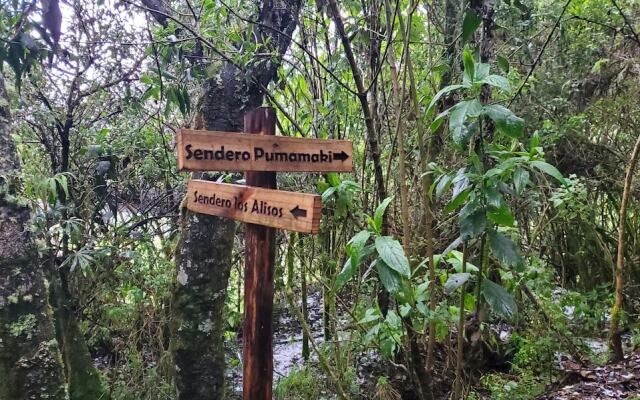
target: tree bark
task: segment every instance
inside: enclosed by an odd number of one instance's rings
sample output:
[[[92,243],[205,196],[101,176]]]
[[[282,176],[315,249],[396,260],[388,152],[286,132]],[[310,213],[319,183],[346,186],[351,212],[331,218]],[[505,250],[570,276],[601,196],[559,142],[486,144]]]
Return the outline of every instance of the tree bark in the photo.
[[[624,280],[623,275],[624,266],[625,228],[627,206],[631,190],[631,186],[636,165],[638,161],[638,155],[640,151],[640,136],[638,136],[628,165],[624,183],[623,193],[620,206],[619,219],[617,256],[615,274],[615,302],[611,312],[611,319],[609,333],[609,345],[613,361],[620,361],[624,359],[624,353],[622,347],[622,342],[619,329],[620,312],[622,308],[624,298],[623,293]]]
[[[17,172],[19,168],[18,160],[10,134],[10,115],[7,95],[5,89],[3,77],[0,73],[0,378],[0,400],[54,399],[65,399],[67,396],[59,349],[55,336],[43,272],[39,262],[36,246],[29,233],[28,226],[30,216],[28,209],[16,201],[7,176]]]
[[[231,258],[236,225],[233,220],[197,214],[184,210],[181,220],[182,235],[176,255],[177,277],[173,295],[171,325],[172,340],[171,347],[174,363],[176,388],[179,400],[223,399],[225,390],[225,369],[223,345],[224,318],[223,313],[227,284],[232,263]],[[210,130],[241,131],[245,113],[261,105],[263,100],[263,89],[275,78],[279,64],[269,55],[261,55],[248,67],[241,69],[228,62],[218,77],[211,79],[206,83],[200,111],[204,127]],[[288,0],[277,3],[265,0],[260,3],[258,20],[259,24],[252,27],[255,39],[264,46],[259,51],[263,54],[271,51],[281,57],[288,47],[291,35],[296,25],[300,1]]]

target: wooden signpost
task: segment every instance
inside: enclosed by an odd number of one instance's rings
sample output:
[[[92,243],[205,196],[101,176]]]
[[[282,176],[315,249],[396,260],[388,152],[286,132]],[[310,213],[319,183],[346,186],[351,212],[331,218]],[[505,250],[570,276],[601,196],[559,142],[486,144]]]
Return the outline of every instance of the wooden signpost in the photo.
[[[183,129],[177,134],[176,145],[179,169],[191,171],[216,170],[231,171],[278,171],[301,172],[350,172],[352,168],[352,145],[350,141],[298,138],[267,135],[251,136],[238,133],[189,130]]]
[[[321,203],[320,196],[237,185],[220,183],[198,180],[192,180],[188,183],[187,192],[187,208],[192,211],[212,215],[220,216],[255,224],[305,233],[318,233],[321,211]]]
[[[276,190],[276,171],[319,172],[348,172],[353,168],[351,143],[347,141],[307,139],[275,136],[276,118],[275,109],[263,107],[244,115],[244,134],[207,131],[181,130],[177,136],[178,165],[180,170],[198,171],[219,170],[246,171],[246,186],[190,179],[187,189],[187,207],[190,211],[230,218],[246,222],[245,245],[243,352],[243,400],[271,400],[273,377],[273,279],[275,259],[275,228],[310,233],[318,233],[321,211],[321,196]]]

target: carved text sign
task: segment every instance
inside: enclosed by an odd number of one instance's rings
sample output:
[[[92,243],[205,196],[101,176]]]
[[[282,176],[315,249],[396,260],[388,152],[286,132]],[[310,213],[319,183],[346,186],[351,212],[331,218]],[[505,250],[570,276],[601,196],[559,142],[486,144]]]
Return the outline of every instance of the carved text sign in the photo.
[[[237,133],[210,131],[202,131],[182,129],[177,135],[176,146],[179,169],[191,171],[263,171],[314,172],[349,172],[353,170],[352,145],[350,141],[336,140],[314,139],[265,135],[249,135]]]
[[[232,184],[218,183],[200,180],[190,180],[187,189],[187,208],[195,212],[224,217],[260,225],[306,233],[318,233],[321,213],[321,200],[319,195],[306,194],[253,187]]]

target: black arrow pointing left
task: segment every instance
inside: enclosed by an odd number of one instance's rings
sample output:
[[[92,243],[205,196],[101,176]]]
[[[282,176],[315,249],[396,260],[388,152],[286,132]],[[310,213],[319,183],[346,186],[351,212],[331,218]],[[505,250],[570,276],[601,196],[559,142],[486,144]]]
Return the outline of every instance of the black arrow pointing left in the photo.
[[[291,214],[297,219],[299,217],[306,217],[307,215],[307,210],[305,209],[301,209],[297,204],[296,207],[290,210]]]

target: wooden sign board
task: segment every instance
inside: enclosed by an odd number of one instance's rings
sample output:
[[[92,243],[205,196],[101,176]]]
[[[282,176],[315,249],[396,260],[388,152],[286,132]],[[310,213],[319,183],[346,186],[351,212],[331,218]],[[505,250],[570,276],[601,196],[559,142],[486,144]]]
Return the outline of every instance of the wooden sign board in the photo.
[[[317,195],[307,194],[231,184],[219,183],[200,180],[189,180],[187,188],[187,207],[190,211],[229,218],[245,222],[293,231],[308,233],[318,233],[321,213],[321,197]]]
[[[178,133],[176,143],[178,166],[179,170],[196,171],[272,171],[307,172],[349,172],[353,170],[352,143],[344,140],[312,139],[264,135],[251,135],[238,133],[181,129]]]

